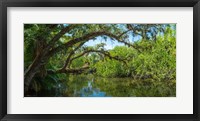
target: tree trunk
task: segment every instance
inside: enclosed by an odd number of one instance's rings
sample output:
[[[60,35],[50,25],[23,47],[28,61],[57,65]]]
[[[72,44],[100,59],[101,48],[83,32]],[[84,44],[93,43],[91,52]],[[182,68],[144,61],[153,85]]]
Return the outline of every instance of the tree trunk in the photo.
[[[39,70],[39,68],[43,65],[42,62],[42,58],[39,56],[37,56],[34,60],[33,62],[28,68],[25,72],[24,77],[24,91],[27,92],[28,90],[32,79]]]

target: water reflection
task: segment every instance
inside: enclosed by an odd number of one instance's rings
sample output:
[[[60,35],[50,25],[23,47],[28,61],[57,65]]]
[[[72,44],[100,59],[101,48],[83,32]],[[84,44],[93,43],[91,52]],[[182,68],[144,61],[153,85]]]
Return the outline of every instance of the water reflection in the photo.
[[[71,96],[80,97],[175,97],[176,95],[176,85],[175,81],[171,81],[161,82],[148,79],[146,80],[135,80],[131,78],[105,78],[95,77],[91,75],[87,76],[72,76],[69,78],[68,85],[68,91],[65,93],[67,97],[68,96],[73,97]],[[70,92],[74,92],[74,95],[71,95]]]
[[[102,78],[96,77],[92,75],[84,75],[76,76],[71,75],[69,78],[58,87],[57,86],[56,91],[52,92],[54,91],[43,92],[38,95],[42,96],[46,96],[73,97],[175,97],[176,95],[176,83],[174,80],[164,81],[155,81],[150,79],[144,80],[135,80],[131,78]]]
[[[87,82],[87,86],[83,87],[79,92],[75,92],[75,96],[86,97],[106,97],[106,95],[107,97],[106,92],[99,91],[101,90],[98,88],[93,88],[93,86],[92,86],[94,83],[94,79],[92,79],[92,80]]]

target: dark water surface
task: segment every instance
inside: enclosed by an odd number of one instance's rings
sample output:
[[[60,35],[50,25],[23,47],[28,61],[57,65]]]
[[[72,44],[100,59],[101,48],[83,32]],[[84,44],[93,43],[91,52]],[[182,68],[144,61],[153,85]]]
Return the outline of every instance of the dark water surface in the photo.
[[[57,84],[53,90],[52,89],[47,91],[38,92],[36,96],[47,97],[175,97],[176,95],[176,85],[175,81],[166,81],[162,82],[156,81],[150,79],[144,80],[135,80],[131,78],[104,78],[96,77],[92,75],[83,75],[79,76],[73,75],[75,76],[71,76],[62,83]]]

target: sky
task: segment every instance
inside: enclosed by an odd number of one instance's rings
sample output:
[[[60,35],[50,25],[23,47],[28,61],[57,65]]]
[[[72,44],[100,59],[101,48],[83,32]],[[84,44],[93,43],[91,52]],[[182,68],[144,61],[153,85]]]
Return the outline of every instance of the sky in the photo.
[[[101,43],[105,43],[106,45],[103,47],[107,50],[113,49],[115,46],[124,46],[124,44],[120,42],[119,42],[116,40],[114,40],[114,41],[109,38],[108,37],[107,42],[104,38],[103,40],[103,37],[98,37],[94,40],[90,40],[83,45],[90,46],[94,46]],[[132,43],[133,42],[138,40],[141,38],[138,36],[134,37],[130,36],[129,39]]]
[[[90,40],[84,44],[87,46],[94,46],[101,43],[105,43],[106,45],[103,47],[108,50],[111,49],[112,49],[116,46],[124,46],[124,44],[122,43],[120,43],[117,41],[116,40],[114,41],[110,39],[107,39],[107,41],[104,41],[106,40],[101,37],[98,37],[94,40]]]

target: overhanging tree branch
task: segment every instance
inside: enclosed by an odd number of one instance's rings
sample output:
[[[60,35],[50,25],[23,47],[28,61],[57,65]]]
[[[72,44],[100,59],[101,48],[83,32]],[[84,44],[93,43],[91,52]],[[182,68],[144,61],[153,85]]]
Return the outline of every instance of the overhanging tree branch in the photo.
[[[83,42],[81,43],[74,49],[70,52],[66,60],[64,65],[63,65],[62,69],[66,69],[64,68],[68,67],[69,64],[71,60],[71,58],[75,52],[77,50],[86,42]]]
[[[91,50],[87,50],[76,56],[72,58],[68,61],[67,60],[65,64],[66,66],[67,64],[66,63],[71,62],[76,59],[81,57],[88,53],[90,53],[94,52],[103,54],[105,56],[109,57],[109,59],[113,59],[124,63],[124,64],[128,64],[126,63],[126,59],[119,58],[118,56],[113,56],[107,51],[102,50],[98,50],[90,49]],[[54,72],[57,73],[61,73],[74,72],[78,71],[77,67],[76,69],[65,68],[67,67],[63,66],[64,67]],[[88,67],[90,66],[85,66],[87,67],[78,68],[81,69],[82,71],[90,68]],[[75,71],[72,71],[73,70]]]
[[[82,73],[86,70],[89,69],[89,66],[82,66],[84,67],[69,69],[71,68],[61,69],[56,71],[50,70],[47,71],[48,74],[63,73]]]
[[[45,49],[47,51],[54,46],[55,42],[57,41],[65,34],[75,27],[77,26],[73,24],[70,25],[64,28],[57,34],[53,37],[48,45]]]
[[[62,45],[55,48],[50,51],[49,51],[48,55],[51,56],[59,51],[63,50],[62,49],[71,47],[76,44],[80,42],[81,42],[93,39],[98,36],[100,36],[104,35],[114,39],[118,41],[119,42],[123,43],[128,46],[130,47],[130,46],[136,49],[137,49],[135,45],[127,42],[123,39],[122,40],[122,36],[121,34],[118,36],[108,32],[102,31],[98,31],[100,32],[94,32],[90,33],[78,38],[73,39]]]
[[[94,39],[96,37],[104,35],[116,40],[125,44],[126,45],[134,47],[135,46],[127,42],[123,39],[122,40],[122,36],[116,35],[113,34],[105,31],[92,32],[82,36],[83,37],[76,38],[71,40],[64,44],[57,47],[53,48],[55,43],[67,32],[74,28],[77,25],[70,25],[63,29],[56,35],[53,38],[48,45],[44,47],[40,53],[40,58],[36,58],[38,59],[35,61],[34,60],[34,64],[32,64],[30,68],[25,75],[25,79],[27,90],[29,85],[32,79],[36,73],[36,70],[45,64],[48,60],[51,57],[56,53],[63,50],[63,49],[67,48],[67,49],[72,47],[76,44],[81,42],[85,42],[89,40]]]

